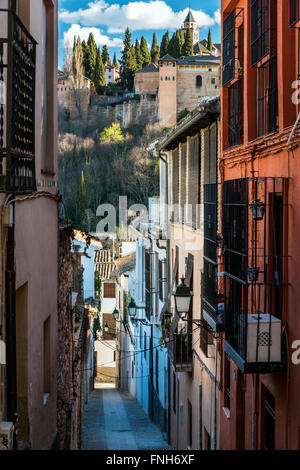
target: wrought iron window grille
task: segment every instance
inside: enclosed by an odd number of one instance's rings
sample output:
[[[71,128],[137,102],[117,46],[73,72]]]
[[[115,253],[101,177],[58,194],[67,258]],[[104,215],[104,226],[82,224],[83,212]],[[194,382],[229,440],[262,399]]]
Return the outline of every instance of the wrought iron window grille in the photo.
[[[284,316],[286,293],[289,283],[286,277],[288,259],[289,257],[285,243],[285,234],[289,208],[288,199],[288,178],[264,177],[266,178],[249,178],[225,181],[223,186],[222,221],[224,240],[224,294],[226,351],[236,362],[243,372],[248,373],[282,370],[285,362],[282,318]],[[265,213],[262,218],[253,218],[250,207],[253,201],[264,203]],[[236,237],[233,236],[232,219],[236,220]],[[267,337],[269,338],[268,344],[262,344]]]
[[[224,20],[223,25],[223,47],[222,70],[222,82],[223,86],[228,84],[236,78],[240,78],[243,74],[243,57],[239,57],[238,54],[237,39],[238,41],[237,29],[243,27],[244,19],[244,9],[238,9],[234,8],[228,15]]]
[[[1,38],[0,47],[0,81],[5,84],[3,99],[0,104],[0,191],[15,193],[20,193],[36,191],[35,172],[35,94],[36,42],[27,30],[18,17],[12,10],[0,9],[1,21],[7,22],[7,34]]]

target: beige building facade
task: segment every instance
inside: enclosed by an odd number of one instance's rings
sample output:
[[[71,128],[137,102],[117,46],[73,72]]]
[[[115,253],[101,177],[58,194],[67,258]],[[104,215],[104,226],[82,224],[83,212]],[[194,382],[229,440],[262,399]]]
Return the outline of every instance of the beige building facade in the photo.
[[[159,60],[158,67],[152,64],[136,72],[134,80],[135,92],[139,96],[156,95],[158,102],[158,119],[161,124],[168,126],[175,125],[177,121],[182,115],[195,109],[203,99],[211,97],[218,96],[220,91],[220,59],[212,55],[197,55],[175,59],[169,55],[167,55]]]
[[[219,449],[219,439],[220,367],[220,359],[218,351],[219,336],[214,333],[203,317],[203,294],[206,222],[204,217],[206,192],[207,185],[217,187],[218,177],[219,145],[219,98],[215,98],[200,106],[157,145],[161,155],[168,163],[168,199],[170,206],[169,235],[170,239],[169,246],[170,288],[174,290],[182,275],[185,279],[185,284],[190,287],[190,291],[193,295],[189,312],[184,321],[176,311],[174,301],[170,295],[172,317],[169,346],[170,370],[169,386],[170,390],[170,442],[172,447],[180,450],[193,449]]]
[[[0,35],[4,42],[1,51],[1,61],[7,68],[0,65],[0,78],[5,84],[5,98],[0,105],[0,110],[2,117],[0,146],[1,162],[1,192],[0,196],[1,212],[1,339],[5,346],[6,353],[5,364],[1,364],[0,429],[14,426],[14,439],[6,440],[6,445],[20,448],[47,449],[54,445],[57,431],[56,415],[57,399],[57,303],[58,281],[58,208],[57,171],[57,12],[57,0],[31,1],[0,0]]]

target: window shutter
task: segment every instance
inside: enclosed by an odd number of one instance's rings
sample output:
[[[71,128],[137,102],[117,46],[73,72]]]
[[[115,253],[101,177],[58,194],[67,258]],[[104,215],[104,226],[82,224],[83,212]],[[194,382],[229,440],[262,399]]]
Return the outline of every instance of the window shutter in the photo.
[[[254,66],[258,62],[266,55],[268,54],[270,47],[270,40],[269,35],[270,31],[269,26],[269,0],[252,0],[251,3],[251,65]]]
[[[186,194],[186,178],[187,158],[187,145],[185,142],[181,147],[181,166],[180,183],[181,203],[181,209],[182,221],[184,221],[185,214]]]
[[[235,58],[235,23],[236,11],[234,8],[232,11],[223,22],[223,67],[222,80],[223,86],[230,82],[234,78],[235,64],[234,62]]]

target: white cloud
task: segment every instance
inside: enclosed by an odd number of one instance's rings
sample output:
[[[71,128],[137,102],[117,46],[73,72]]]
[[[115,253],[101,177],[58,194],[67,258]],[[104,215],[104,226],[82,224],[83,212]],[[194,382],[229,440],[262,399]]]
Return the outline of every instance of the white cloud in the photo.
[[[101,33],[101,30],[95,27],[83,27],[78,24],[73,24],[68,30],[64,32],[63,41],[65,46],[69,40],[72,47],[74,39],[74,36],[80,36],[80,39],[87,41],[90,33],[92,32],[94,35],[95,41],[98,46],[106,45],[110,47],[122,47],[123,43],[122,39],[118,38],[111,38],[108,36]]]
[[[162,0],[152,0],[148,2],[142,1],[133,1],[121,6],[118,4],[110,5],[103,0],[94,0],[89,3],[86,9],[81,8],[75,12],[71,12],[65,9],[60,11],[59,17],[62,22],[69,24],[76,23],[85,26],[106,26],[109,33],[116,33],[123,32],[127,26],[132,30],[175,29],[180,27],[186,17],[188,10],[187,8],[178,12],[176,12]],[[201,10],[193,10],[193,14],[199,27],[208,27],[220,22],[220,11],[218,10],[214,13],[213,17]]]
[[[215,23],[220,24],[221,24],[221,14],[220,9],[219,9],[215,11],[214,14],[214,19]]]

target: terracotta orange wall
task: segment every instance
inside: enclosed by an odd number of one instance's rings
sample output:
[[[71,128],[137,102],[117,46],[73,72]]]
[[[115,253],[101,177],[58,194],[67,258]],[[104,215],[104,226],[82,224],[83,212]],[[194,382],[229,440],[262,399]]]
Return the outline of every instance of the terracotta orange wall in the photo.
[[[237,380],[233,378],[233,369],[238,371],[237,367],[231,360],[231,383],[232,393],[230,418],[226,417],[223,409],[224,403],[224,393],[222,393],[220,415],[221,422],[220,449],[234,449],[241,448],[252,449],[252,409],[253,389],[255,390],[255,410],[257,414],[255,448],[262,448],[261,421],[263,406],[261,392],[263,383],[275,397],[276,407],[276,428],[275,445],[276,449],[299,449],[300,410],[298,401],[300,384],[300,368],[291,363],[292,342],[300,338],[300,318],[298,314],[300,301],[299,280],[300,258],[300,169],[299,165],[300,151],[300,136],[298,132],[291,147],[287,148],[286,144],[297,114],[297,109],[290,99],[293,91],[291,85],[296,78],[297,63],[296,30],[288,28],[288,0],[278,0],[278,30],[277,43],[278,65],[278,91],[279,131],[269,136],[254,140],[256,136],[256,81],[254,77],[256,68],[250,68],[250,1],[235,1],[223,0],[221,6],[222,17],[235,6],[244,8],[245,20],[245,51],[244,124],[244,144],[227,150],[225,146],[227,131],[227,90],[222,88],[222,157],[221,168],[222,180],[256,176],[283,177],[289,178],[288,203],[288,256],[288,279],[289,283],[287,305],[287,323],[289,368],[286,373],[251,376],[241,377],[240,384],[236,373]]]

